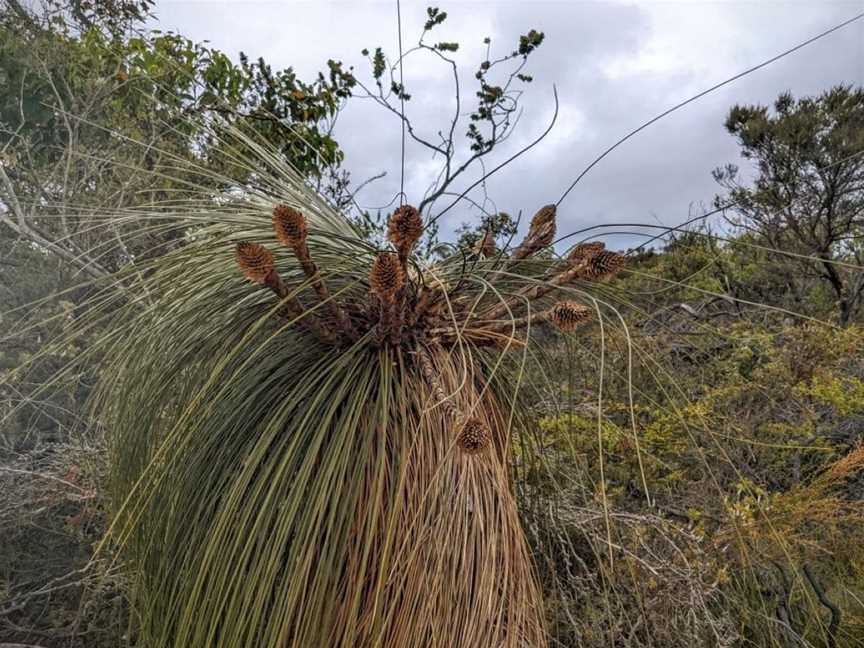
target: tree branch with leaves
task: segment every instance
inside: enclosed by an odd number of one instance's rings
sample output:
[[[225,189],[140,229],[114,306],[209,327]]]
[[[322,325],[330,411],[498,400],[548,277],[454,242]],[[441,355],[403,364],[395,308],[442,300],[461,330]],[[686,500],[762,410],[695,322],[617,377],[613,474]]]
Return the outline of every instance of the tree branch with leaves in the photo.
[[[424,148],[441,161],[441,171],[418,204],[418,209],[425,215],[430,215],[437,200],[448,193],[456,180],[476,166],[512,134],[521,114],[520,101],[524,86],[534,79],[524,71],[531,55],[543,42],[545,34],[533,29],[520,37],[515,47],[507,54],[493,57],[491,37],[483,40],[486,49],[484,59],[477,65],[474,77],[477,84],[464,133],[468,151],[463,151],[458,142],[457,131],[467,120],[463,111],[466,100],[457,62],[453,55],[461,47],[458,42],[440,40],[434,43],[432,37],[446,21],[447,13],[435,7],[429,7],[423,29],[415,45],[393,60],[389,59],[381,47],[362,50],[371,65],[371,83],[357,79],[358,96],[371,100],[401,121],[410,140]],[[420,54],[433,57],[450,68],[453,77],[454,101],[452,116],[445,127],[432,134],[423,133],[402,108],[413,98],[400,80],[399,71],[408,59]]]
[[[717,206],[732,205],[723,211],[732,224],[749,231],[772,247],[805,256],[796,266],[805,274],[811,275],[826,283],[835,298],[838,322],[845,326],[859,310],[864,296],[864,272],[854,269],[864,258],[864,89],[839,85],[818,96],[796,99],[789,93],[780,94],[771,111],[765,106],[734,106],[726,121],[726,128],[738,141],[743,159],[753,163],[755,178],[752,183],[742,182],[738,166],[731,164],[715,170],[714,177],[729,193],[716,199]]]

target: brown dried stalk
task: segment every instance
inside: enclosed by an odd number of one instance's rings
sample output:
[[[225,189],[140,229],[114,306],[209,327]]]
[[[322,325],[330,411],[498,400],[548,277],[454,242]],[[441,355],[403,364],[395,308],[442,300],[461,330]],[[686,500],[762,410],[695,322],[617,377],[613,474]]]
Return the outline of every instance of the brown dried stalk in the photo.
[[[483,319],[495,320],[499,319],[515,309],[526,300],[533,301],[551,292],[561,286],[569,283],[580,277],[585,272],[586,264],[582,263],[568,268],[551,277],[548,282],[531,286],[522,290],[485,314]]]
[[[484,319],[498,319],[515,309],[526,300],[533,301],[542,297],[562,286],[570,283],[578,279],[584,279],[596,281],[606,278],[618,272],[625,264],[625,257],[618,253],[606,251],[597,245],[594,254],[583,254],[575,255],[571,253],[567,260],[567,265],[545,283],[533,285],[522,290],[485,314]]]
[[[416,300],[412,309],[407,313],[406,324],[412,327],[422,320],[433,321],[441,315],[445,308],[445,303],[444,298],[445,294],[444,287],[440,285],[433,286],[424,286],[419,289],[419,295]]]
[[[456,420],[459,415],[458,410],[453,403],[447,396],[439,380],[431,358],[428,352],[425,348],[419,348],[415,355],[422,374],[433,395],[434,400],[451,420]]]
[[[292,249],[302,268],[322,303],[326,303],[342,332],[352,340],[356,340],[359,335],[351,320],[346,313],[332,297],[327,285],[311,257],[307,242],[307,227],[306,220],[302,213],[285,204],[281,204],[274,207],[272,219],[277,238],[284,244]]]
[[[291,319],[295,319],[304,327],[324,342],[332,344],[338,340],[334,332],[326,328],[323,322],[312,314],[308,312],[300,299],[295,295],[289,297],[290,291],[281,277],[274,271],[265,283],[284,303],[278,312],[281,316]]]
[[[505,330],[496,323],[496,328],[474,327],[457,331],[452,328],[444,327],[429,329],[427,338],[431,344],[437,344],[445,347],[454,345],[459,340],[470,342],[473,347],[494,347],[500,349],[511,347],[524,347],[527,341],[510,335],[511,330]]]
[[[462,418],[452,400],[447,397],[428,351],[424,348],[420,348],[416,355],[421,372],[433,395],[434,400],[444,411],[446,416],[452,421],[457,421]],[[457,446],[465,453],[471,455],[478,454],[491,445],[492,437],[491,431],[486,423],[477,417],[470,417],[462,425],[456,440]]]
[[[398,342],[398,334],[401,330],[404,318],[404,309],[400,307],[404,300],[403,292],[405,285],[406,273],[397,256],[387,252],[380,252],[373,263],[369,275],[369,281],[372,292],[379,304],[379,318],[376,339],[379,345],[389,338],[394,344]]]
[[[500,347],[512,344],[523,346],[525,341],[512,337],[512,333],[530,325],[535,325],[549,321],[563,332],[571,332],[593,317],[593,310],[577,302],[569,301],[560,301],[549,309],[509,320],[482,323],[475,327],[457,332],[453,328],[445,327],[430,330],[429,334],[440,336],[436,340],[443,344],[452,344],[460,337],[470,341],[476,346],[493,346]],[[505,337],[500,333],[511,333]]]
[[[323,341],[330,343],[335,341],[334,335],[324,327],[319,320],[307,312],[304,306],[297,296],[290,296],[290,291],[276,269],[272,253],[260,244],[244,241],[237,243],[235,250],[235,258],[241,270],[247,278],[256,283],[264,285],[270,289],[278,298],[284,302],[280,308],[279,314],[290,319],[295,319]]]

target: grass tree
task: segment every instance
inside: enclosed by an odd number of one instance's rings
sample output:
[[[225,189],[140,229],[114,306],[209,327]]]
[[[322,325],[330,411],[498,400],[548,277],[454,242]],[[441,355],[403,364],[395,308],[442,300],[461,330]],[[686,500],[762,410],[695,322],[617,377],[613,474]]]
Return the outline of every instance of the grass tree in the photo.
[[[225,190],[225,178],[216,178],[220,194],[136,213],[144,221],[170,218],[186,232],[184,245],[137,265],[133,276],[115,275],[90,299],[91,314],[81,319],[80,330],[108,318],[112,324],[93,349],[104,355],[93,415],[110,433],[109,495],[113,519],[106,540],[131,567],[134,611],[144,646],[541,646],[546,644],[540,587],[520,524],[511,483],[509,445],[526,421],[518,400],[525,358],[534,351],[536,327],[550,325],[568,333],[592,317],[591,301],[559,300],[562,286],[574,294],[621,268],[622,257],[597,244],[576,246],[563,260],[542,253],[555,239],[555,207],[539,209],[524,240],[508,254],[462,253],[433,262],[422,261],[414,250],[426,224],[417,209],[403,204],[390,216],[386,247],[376,248],[274,152],[235,129],[234,162],[257,168],[253,181]],[[123,214],[104,214],[106,223]]]

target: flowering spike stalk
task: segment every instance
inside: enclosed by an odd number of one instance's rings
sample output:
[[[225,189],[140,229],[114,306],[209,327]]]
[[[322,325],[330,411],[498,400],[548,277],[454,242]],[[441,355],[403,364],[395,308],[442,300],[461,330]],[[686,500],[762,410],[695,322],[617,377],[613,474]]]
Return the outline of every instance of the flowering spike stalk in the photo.
[[[471,328],[460,331],[459,336],[477,346],[494,346],[498,348],[505,346],[523,346],[525,342],[511,335],[529,325],[535,325],[549,321],[562,331],[569,332],[591,319],[593,311],[585,306],[574,301],[563,301],[555,304],[552,308],[521,317],[491,322],[481,322],[477,328]],[[452,344],[458,336],[451,326],[431,329],[430,334],[441,337],[436,338],[447,344]]]
[[[416,357],[423,376],[433,396],[434,401],[445,413],[449,419],[454,420],[458,417],[458,411],[451,399],[448,399],[446,393],[442,387],[432,360],[427,350],[422,348],[417,351]]]
[[[380,252],[373,263],[369,275],[369,281],[372,292],[377,298],[379,305],[379,319],[376,338],[379,345],[389,338],[392,344],[398,344],[404,318],[404,309],[400,308],[403,302],[402,292],[405,285],[405,271],[397,256],[387,252]]]
[[[283,303],[279,311],[281,315],[289,319],[298,320],[300,324],[312,332],[323,341],[331,343],[335,340],[332,333],[325,329],[318,319],[308,313],[302,303],[297,296],[289,296],[290,292],[276,269],[272,253],[260,244],[246,241],[242,241],[235,246],[235,259],[246,277],[255,282],[267,286]]]
[[[495,307],[484,315],[484,319],[496,320],[502,317],[527,301],[534,301],[546,295],[560,287],[580,279],[597,281],[610,277],[624,267],[626,260],[624,255],[614,252],[602,250],[592,257],[584,257],[569,264],[542,284],[537,284],[522,290],[516,295]]]
[[[241,241],[235,245],[235,260],[246,278],[255,283],[263,284],[275,270],[274,258],[272,253],[268,249],[261,245],[253,242],[245,241]]]
[[[389,219],[387,237],[397,249],[399,262],[406,277],[408,273],[408,262],[411,251],[422,235],[423,231],[423,222],[419,211],[413,206],[406,204],[396,209]],[[392,325],[390,329],[390,337],[393,344],[398,344],[401,339],[406,317],[407,294],[405,290],[400,289],[396,297],[396,303]]]
[[[538,251],[551,245],[554,240],[556,229],[556,215],[557,209],[555,204],[543,206],[532,218],[528,234],[511,256],[512,261],[526,258],[534,254]]]
[[[272,220],[275,233],[280,242],[292,249],[308,279],[312,282],[312,286],[322,303],[326,303],[340,330],[352,340],[356,339],[360,336],[347,314],[332,297],[327,285],[311,257],[307,243],[307,237],[308,229],[306,219],[301,212],[285,204],[279,204],[273,210]]]

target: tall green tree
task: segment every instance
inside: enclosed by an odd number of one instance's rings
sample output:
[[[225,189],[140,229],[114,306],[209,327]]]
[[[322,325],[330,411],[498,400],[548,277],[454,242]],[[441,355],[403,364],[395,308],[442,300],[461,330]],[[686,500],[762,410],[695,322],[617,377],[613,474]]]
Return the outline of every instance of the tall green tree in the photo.
[[[143,0],[92,3],[81,0],[49,0],[36,11],[15,0],[0,2],[0,319],[1,373],[35,353],[71,312],[94,292],[91,284],[109,282],[112,274],[184,244],[184,237],[195,224],[194,217],[182,222],[161,217],[166,206],[191,197],[219,196],[229,184],[242,187],[258,181],[255,170],[243,161],[253,154],[235,137],[228,152],[224,129],[241,131],[270,142],[279,161],[293,165],[307,181],[336,201],[348,185],[340,169],[342,154],[331,128],[354,82],[338,61],[329,61],[326,72],[304,81],[292,69],[274,70],[264,61],[241,56],[238,64],[218,50],[173,33],[145,32],[144,23],[151,3]],[[66,389],[34,394],[59,366],[47,357],[13,388],[6,384],[0,396],[4,424],[0,432],[0,446],[19,448],[21,443],[60,438],[75,421],[88,379],[72,376]],[[63,297],[46,301],[52,293]]]
[[[864,262],[862,239],[864,220],[864,89],[838,85],[818,96],[795,99],[790,93],[782,93],[774,103],[773,110],[761,105],[733,106],[724,126],[738,141],[743,158],[752,163],[753,181],[742,178],[736,165],[728,165],[713,172],[716,179],[729,192],[718,200],[718,205],[729,205],[728,213],[735,224],[753,232],[765,245],[797,255],[794,266],[803,279],[815,276],[829,288],[835,301],[838,322],[844,326],[860,311],[864,289],[864,275],[859,268]]]
[[[218,129],[226,125],[262,135],[303,175],[322,187],[342,160],[342,153],[332,135],[332,125],[354,82],[336,61],[328,62],[328,72],[307,83],[289,69],[275,71],[263,60],[251,61],[242,54],[238,65],[220,51],[173,33],[154,32],[139,36],[149,4],[145,2],[88,3],[69,0],[49,3],[37,14],[9,1],[0,15],[0,149],[3,163],[0,169],[0,223],[6,232],[59,256],[91,278],[106,275],[157,243],[145,236],[127,242],[123,232],[94,229],[81,213],[71,214],[70,205],[95,209],[180,197],[177,173],[178,161],[204,166],[242,183],[252,174],[242,163],[243,151],[233,152],[238,163],[230,169],[215,169],[213,150],[223,144]],[[143,187],[141,170],[154,173]],[[141,223],[129,222],[129,228],[136,232]],[[206,116],[219,114],[218,121]]]

